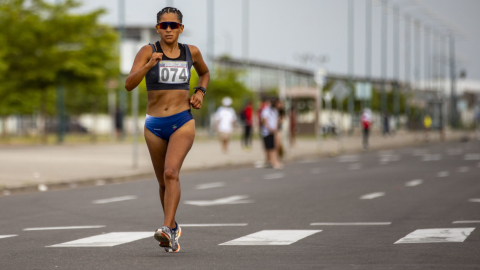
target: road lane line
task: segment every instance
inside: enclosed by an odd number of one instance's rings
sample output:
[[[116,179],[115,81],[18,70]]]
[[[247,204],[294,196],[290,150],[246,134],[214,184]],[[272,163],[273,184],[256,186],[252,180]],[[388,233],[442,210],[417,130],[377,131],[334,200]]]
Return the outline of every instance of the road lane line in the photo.
[[[468,200],[471,202],[480,202],[480,199],[476,198],[473,198]]]
[[[410,181],[406,183],[405,182],[405,186],[411,187],[419,185],[423,183],[423,180],[421,179],[418,179]]]
[[[123,196],[121,197],[116,197],[107,199],[95,200],[91,202],[94,204],[103,204],[107,203],[123,201],[137,199],[137,196]]]
[[[185,227],[212,227],[235,226],[246,226],[249,224],[247,223],[230,223],[228,224],[179,224],[180,226]]]
[[[14,237],[19,235],[0,235],[0,239],[5,238]]]
[[[360,199],[372,199],[380,197],[385,195],[385,192],[374,192],[376,193],[372,193],[361,196]]]
[[[449,172],[447,171],[441,171],[443,172],[439,172],[437,175],[437,177],[445,177],[449,176]]]
[[[463,166],[465,167],[460,167],[458,170],[458,172],[468,172],[469,171],[469,167]]]
[[[104,225],[94,225],[92,226],[74,226],[56,227],[44,227],[30,228],[26,228],[22,230],[25,231],[30,231],[47,230],[56,230],[75,229],[85,229],[94,228],[98,228],[107,227]]]
[[[264,230],[258,232],[241,237],[221,244],[219,245],[289,245],[298,241],[321,231],[322,230]]]
[[[429,243],[452,242],[463,242],[470,234],[475,228],[443,228],[439,229],[420,229],[413,232],[402,238],[393,244],[412,243]]]
[[[452,222],[454,224],[461,224],[476,223],[480,223],[480,220],[464,220],[460,221],[456,221]]]
[[[270,179],[278,179],[283,178],[285,177],[285,173],[275,173],[271,174],[268,174],[263,177],[263,179],[269,180]]]
[[[76,240],[59,244],[46,247],[109,247],[131,242],[142,239],[147,238],[153,237],[154,232],[110,232],[112,233],[103,234]]]
[[[314,226],[356,226],[364,226],[387,225],[391,225],[391,222],[346,222],[334,223],[330,223],[326,222],[328,223],[312,223],[309,225]]]
[[[225,186],[225,183],[223,182],[212,182],[214,183],[201,184],[196,186],[196,189],[207,189],[212,188],[221,187]]]

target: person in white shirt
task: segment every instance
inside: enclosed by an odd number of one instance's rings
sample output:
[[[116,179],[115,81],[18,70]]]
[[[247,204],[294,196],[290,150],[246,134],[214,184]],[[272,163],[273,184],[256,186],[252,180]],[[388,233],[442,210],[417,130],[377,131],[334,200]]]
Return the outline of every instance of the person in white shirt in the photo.
[[[232,99],[229,97],[224,97],[222,100],[222,106],[218,108],[215,114],[215,126],[218,133],[219,133],[222,144],[222,149],[225,154],[228,150],[228,145],[231,133],[232,133],[234,125],[236,124],[237,118],[234,109],[230,107],[232,103]]]
[[[275,138],[278,134],[279,116],[276,106],[278,101],[276,100],[271,101],[271,105],[262,110],[261,115],[261,122],[262,124],[261,129],[261,133],[263,137],[266,154],[267,161],[273,168],[278,169],[284,168],[283,166],[278,160],[277,154],[278,154],[276,142]]]

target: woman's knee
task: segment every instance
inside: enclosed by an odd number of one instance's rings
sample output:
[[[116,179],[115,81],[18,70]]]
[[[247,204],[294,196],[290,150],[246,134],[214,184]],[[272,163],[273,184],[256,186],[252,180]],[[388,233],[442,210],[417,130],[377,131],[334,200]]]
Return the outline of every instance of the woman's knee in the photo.
[[[164,178],[165,182],[178,181],[179,175],[179,171],[172,168],[166,168],[164,171]]]

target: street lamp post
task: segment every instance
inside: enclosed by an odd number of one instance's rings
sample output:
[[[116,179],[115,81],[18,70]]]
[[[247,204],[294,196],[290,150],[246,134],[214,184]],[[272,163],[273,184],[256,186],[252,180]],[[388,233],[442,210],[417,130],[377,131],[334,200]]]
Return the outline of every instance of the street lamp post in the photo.
[[[399,22],[400,18],[399,11],[399,7],[395,5],[393,9],[394,13],[394,46],[393,48],[394,52],[393,71],[395,79],[394,90],[394,108],[395,122],[398,128],[399,120],[399,113],[400,109],[399,102],[399,88],[400,74],[399,70],[400,66],[400,60],[399,43],[400,35]]]
[[[381,92],[381,108],[382,118],[386,115],[387,106],[386,108],[386,86],[387,64],[387,8],[387,0],[382,0],[382,4],[381,27],[381,77],[382,81]]]
[[[410,17],[411,16],[407,15],[405,17],[405,81],[406,91],[405,108],[405,112],[407,116],[407,126],[406,124],[407,129],[409,128],[410,120],[411,120],[410,99],[411,89],[410,78],[410,74],[411,56],[410,52],[411,46],[411,39],[410,32],[411,28]]]
[[[365,60],[366,66],[366,80],[368,84],[370,84],[371,78],[371,72],[372,66],[371,66],[372,44],[372,5],[371,0],[366,0],[366,29],[366,49],[365,53],[366,61]],[[366,105],[368,107],[372,106],[368,102]]]
[[[353,81],[354,59],[354,5],[353,0],[349,0],[348,4],[348,67],[349,73],[349,88],[350,92],[349,95],[348,108],[351,119],[350,132],[348,133],[352,134],[353,130],[354,105],[354,92]]]

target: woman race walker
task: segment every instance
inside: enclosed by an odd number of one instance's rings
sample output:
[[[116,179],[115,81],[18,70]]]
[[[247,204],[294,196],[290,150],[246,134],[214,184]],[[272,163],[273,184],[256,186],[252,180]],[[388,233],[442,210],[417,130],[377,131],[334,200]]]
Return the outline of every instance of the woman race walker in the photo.
[[[181,250],[177,239],[181,236],[181,229],[176,222],[175,217],[181,194],[179,174],[182,164],[193,143],[195,135],[195,123],[189,107],[200,110],[209,80],[209,71],[198,48],[192,45],[178,43],[178,39],[184,28],[182,22],[183,16],[179,9],[167,7],[158,12],[156,29],[161,39],[155,43],[143,46],[137,54],[130,73],[125,82],[125,88],[130,91],[139,85],[144,76],[148,93],[148,102],[144,133],[157,179],[159,183],[159,194],[164,213],[164,222],[163,227],[154,232],[154,237],[167,252],[177,252]],[[194,88],[194,94],[190,97],[189,90],[190,71],[192,64],[199,76],[199,86]]]

